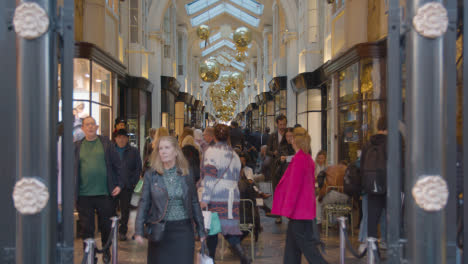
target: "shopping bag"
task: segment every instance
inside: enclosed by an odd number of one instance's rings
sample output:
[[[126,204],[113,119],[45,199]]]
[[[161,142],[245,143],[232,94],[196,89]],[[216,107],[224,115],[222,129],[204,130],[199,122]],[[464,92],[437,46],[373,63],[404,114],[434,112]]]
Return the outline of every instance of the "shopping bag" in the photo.
[[[220,220],[218,214],[219,213],[213,213],[212,211],[211,216],[211,221],[210,226],[209,235],[215,235],[221,232],[221,225]]]
[[[132,195],[131,199],[130,204],[135,207],[138,207],[140,199],[141,199],[141,193],[135,193],[135,191]]]
[[[204,241],[202,244],[200,252],[197,253],[197,258],[196,256],[195,264],[214,264],[214,262],[212,258],[208,256],[208,250],[206,250],[206,246]]]
[[[134,193],[138,193],[141,194],[143,185],[143,179],[139,179],[139,180],[134,189]]]
[[[205,229],[209,230],[210,229],[211,221],[211,214],[213,214],[209,211],[202,211],[202,213],[204,220],[204,225]]]

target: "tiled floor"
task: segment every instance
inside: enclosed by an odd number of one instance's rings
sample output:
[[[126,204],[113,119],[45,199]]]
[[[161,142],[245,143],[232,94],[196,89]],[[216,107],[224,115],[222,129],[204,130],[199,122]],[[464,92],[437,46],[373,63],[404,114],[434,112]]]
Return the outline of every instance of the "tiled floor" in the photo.
[[[262,223],[264,230],[255,246],[255,259],[253,263],[266,264],[278,264],[283,263],[283,255],[287,225],[287,221],[283,221],[283,224],[279,225],[274,223],[274,219],[270,218],[262,217]],[[119,264],[141,264],[146,263],[146,246],[141,246],[131,239],[125,242],[119,242]],[[326,246],[326,253],[324,256],[329,263],[339,263],[339,243],[338,230],[332,228],[327,239],[322,233],[322,239]],[[221,243],[218,244],[216,264],[230,264],[239,263],[238,257],[233,256],[229,249],[226,248],[223,262],[221,259]],[[77,239],[75,242],[75,263],[81,263],[83,255],[82,248],[82,241]],[[359,260],[355,258],[347,251],[345,263],[350,264],[366,263],[366,258]],[[245,239],[242,244],[245,250],[250,253],[250,239]],[[135,217],[135,212],[131,213],[129,230],[133,230],[133,220]],[[351,238],[353,244],[357,248],[356,235],[355,231],[355,236]],[[99,239],[97,239],[98,247],[101,247]],[[99,263],[102,263],[101,257],[99,255]],[[302,263],[308,263],[304,258]],[[170,263],[177,264],[179,263]]]

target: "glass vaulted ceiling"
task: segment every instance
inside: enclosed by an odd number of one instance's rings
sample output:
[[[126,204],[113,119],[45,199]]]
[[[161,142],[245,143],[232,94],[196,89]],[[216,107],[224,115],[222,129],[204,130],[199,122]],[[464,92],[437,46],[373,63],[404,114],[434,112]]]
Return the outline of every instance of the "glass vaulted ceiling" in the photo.
[[[229,47],[230,49],[235,50],[236,47],[234,43],[225,39],[222,40],[211,46],[203,51],[202,52],[202,56],[204,57],[209,54],[225,46]]]
[[[254,27],[259,27],[260,19],[226,2],[222,3],[196,16],[191,18],[191,22],[192,26],[197,26],[224,13],[229,14],[242,21]],[[220,1],[221,0],[198,0],[185,5],[188,16],[193,15],[198,12]],[[233,3],[257,15],[262,15],[264,6],[261,4],[252,0],[229,0]]]

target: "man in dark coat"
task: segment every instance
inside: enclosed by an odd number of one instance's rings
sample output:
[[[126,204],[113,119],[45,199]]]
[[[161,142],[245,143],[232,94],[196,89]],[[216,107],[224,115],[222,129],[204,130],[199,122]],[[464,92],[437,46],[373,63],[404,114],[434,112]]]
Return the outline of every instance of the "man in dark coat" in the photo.
[[[239,127],[238,123],[236,121],[232,121],[231,124],[231,130],[230,134],[231,146],[234,148],[240,146],[241,151],[242,150],[244,146],[244,135]]]
[[[110,218],[115,215],[114,198],[119,195],[124,186],[120,175],[121,171],[121,163],[119,155],[111,141],[106,137],[97,134],[98,125],[93,117],[85,117],[82,122],[82,129],[85,135],[82,140],[75,142],[75,151],[74,172],[76,191],[76,203],[83,239],[94,238],[95,232],[95,211],[97,211],[99,224],[101,232],[101,240],[103,245],[106,244],[111,232],[111,222]],[[110,263],[110,251],[106,250],[103,254],[103,263]]]
[[[142,169],[142,161],[138,149],[130,145],[128,132],[124,129],[121,129],[117,131],[115,139],[116,142],[115,147],[120,157],[122,163],[121,176],[123,184],[123,188],[118,198],[120,204],[121,216],[119,230],[119,241],[127,241],[126,234],[128,230],[128,222],[130,210],[130,203],[134,188],[138,181],[139,181]]]
[[[286,136],[287,120],[286,116],[282,115],[277,116],[276,119],[277,130],[271,134],[269,136],[267,147],[267,156],[271,159],[272,163],[270,164],[277,164],[276,160],[277,161],[280,157],[280,152],[279,152],[281,148],[287,148],[288,142],[287,144]],[[271,177],[272,179],[273,191],[274,191],[279,181],[279,179]],[[269,172],[275,175],[276,169],[272,168]],[[280,216],[276,221],[279,225],[282,221]]]

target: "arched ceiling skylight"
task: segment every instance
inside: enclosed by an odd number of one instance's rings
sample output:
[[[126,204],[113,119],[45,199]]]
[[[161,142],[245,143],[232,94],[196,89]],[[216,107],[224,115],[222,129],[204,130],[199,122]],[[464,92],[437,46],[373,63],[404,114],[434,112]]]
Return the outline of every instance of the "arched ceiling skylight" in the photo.
[[[254,27],[259,27],[260,19],[228,3],[224,2],[190,19],[192,26],[197,26],[202,24],[220,15],[225,13],[230,15]],[[246,1],[251,1],[249,0],[234,0],[239,2]],[[210,1],[208,0],[198,0],[201,1]],[[263,13],[263,7],[262,10]]]
[[[236,48],[235,44],[228,40],[224,39],[220,41],[211,46],[203,51],[202,52],[202,56],[204,57],[209,54],[225,46],[231,48],[229,49],[235,50]]]

